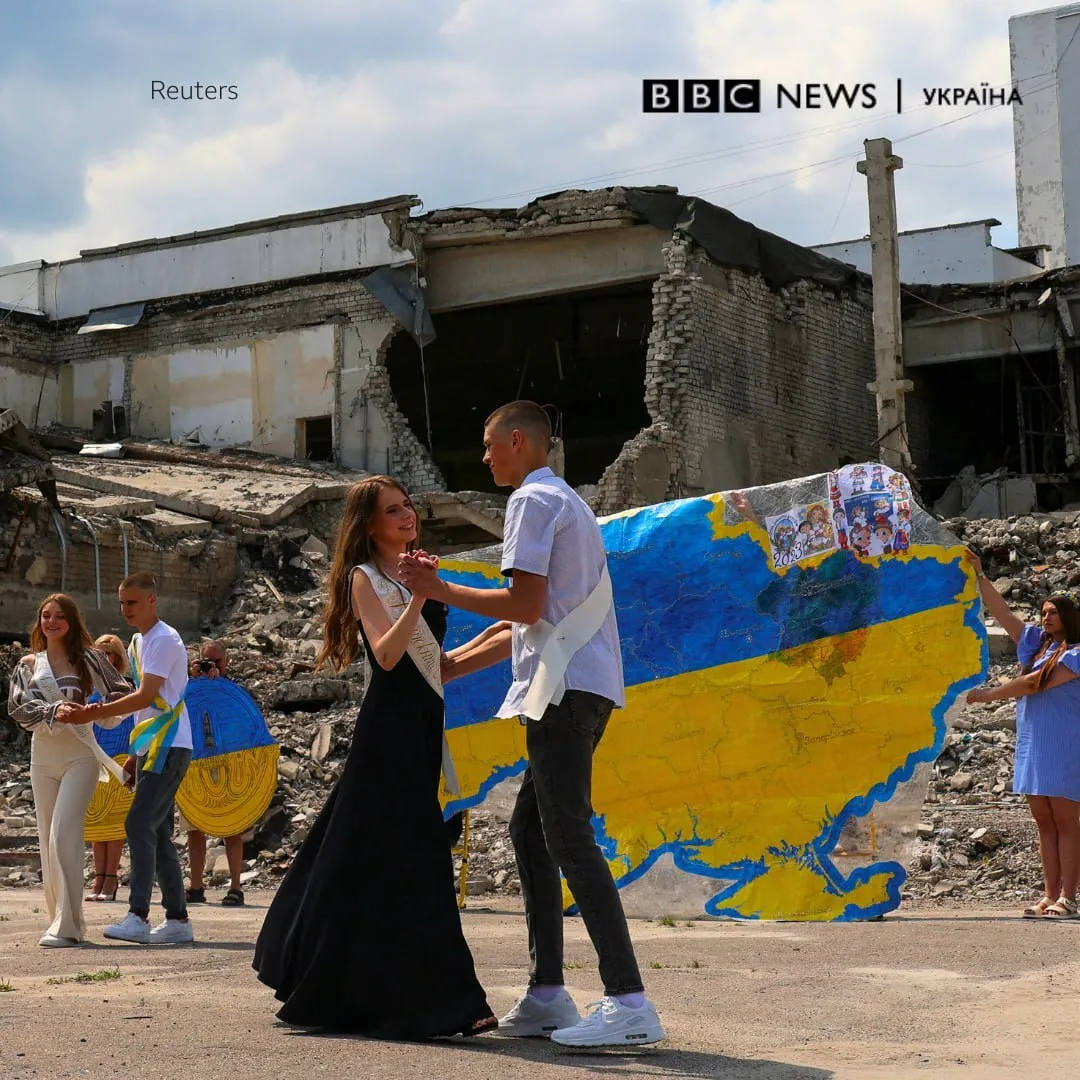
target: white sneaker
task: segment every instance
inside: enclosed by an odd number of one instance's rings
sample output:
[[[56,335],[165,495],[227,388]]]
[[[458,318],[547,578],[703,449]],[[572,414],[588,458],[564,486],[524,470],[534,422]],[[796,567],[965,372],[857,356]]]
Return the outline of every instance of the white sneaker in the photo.
[[[527,992],[501,1020],[493,1034],[517,1037],[549,1037],[556,1029],[572,1027],[580,1022],[580,1014],[568,992],[564,991],[550,1002],[544,1003]]]
[[[75,947],[81,944],[79,940],[72,938],[58,936],[50,933],[48,933],[39,940],[38,945],[44,947],[58,948],[67,947]]]
[[[172,919],[164,919],[162,923],[150,931],[148,939],[150,943],[158,944],[181,943],[190,943],[194,942],[193,928],[191,922]]]
[[[107,926],[103,932],[106,938],[137,943],[148,943],[151,939],[151,929],[149,921],[130,911],[121,923]]]
[[[646,1000],[641,1008],[632,1008],[621,1003],[617,999],[607,996],[591,1007],[593,1011],[577,1025],[557,1030],[551,1034],[551,1040],[560,1045],[575,1047],[646,1045],[658,1042],[666,1037],[653,1005]]]

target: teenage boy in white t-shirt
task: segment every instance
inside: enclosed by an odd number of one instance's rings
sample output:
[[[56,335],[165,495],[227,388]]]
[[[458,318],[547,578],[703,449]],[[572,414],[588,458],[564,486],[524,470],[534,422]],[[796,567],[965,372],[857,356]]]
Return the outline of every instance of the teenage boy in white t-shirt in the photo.
[[[104,935],[109,938],[140,943],[175,943],[195,940],[187,912],[182,870],[173,840],[175,796],[192,758],[191,724],[183,701],[188,681],[188,654],[179,633],[157,617],[157,584],[152,574],[138,573],[127,577],[119,586],[119,601],[125,620],[139,632],[131,639],[139,683],[134,693],[113,701],[84,707],[78,717],[79,722],[97,722],[108,717],[136,713],[136,724],[163,715],[162,699],[170,717],[164,743],[155,757],[152,749],[129,759],[125,769],[135,777],[135,796],[125,823],[131,862],[129,913],[122,922],[105,928]],[[148,913],[156,871],[166,917],[158,927],[151,929]]]

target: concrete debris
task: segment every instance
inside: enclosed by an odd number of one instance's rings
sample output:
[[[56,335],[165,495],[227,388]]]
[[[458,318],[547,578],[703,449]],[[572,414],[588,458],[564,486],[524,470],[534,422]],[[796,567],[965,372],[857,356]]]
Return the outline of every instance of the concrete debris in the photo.
[[[342,771],[365,681],[363,661],[336,675],[314,671],[314,659],[321,645],[323,540],[335,536],[336,525],[312,505],[296,516],[297,528],[266,531],[262,550],[242,548],[234,591],[216,618],[203,624],[203,635],[221,640],[229,654],[229,674],[254,694],[281,749],[278,790],[268,811],[245,841],[244,888],[272,887],[285,872]],[[958,707],[944,748],[933,768],[918,824],[912,823],[913,845],[904,896],[955,906],[961,904],[1022,906],[1042,893],[1036,833],[1023,797],[1011,793],[1016,717],[1014,702]],[[1024,620],[1032,619],[1042,598],[1052,590],[1080,583],[1075,561],[1080,545],[1080,513],[1065,513],[1004,520],[948,522],[961,539],[981,551],[991,579],[1008,579],[1010,601]],[[25,886],[40,881],[27,738],[10,727],[0,703],[0,885]],[[470,896],[520,892],[503,803],[472,812],[467,891]],[[214,888],[228,884],[223,848],[215,845],[206,884]],[[0,679],[5,684],[23,646],[0,646]],[[990,679],[1015,673],[1015,655],[992,660]],[[186,862],[186,837],[177,835],[182,855]]]

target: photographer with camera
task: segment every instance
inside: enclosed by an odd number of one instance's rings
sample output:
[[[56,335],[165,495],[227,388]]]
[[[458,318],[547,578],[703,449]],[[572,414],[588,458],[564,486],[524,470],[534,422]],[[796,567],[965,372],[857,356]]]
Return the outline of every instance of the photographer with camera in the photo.
[[[186,901],[190,904],[206,903],[204,878],[207,844],[206,834],[194,828],[179,811],[179,828],[187,834],[190,876],[190,886],[186,891]],[[240,879],[243,868],[243,835],[222,838],[230,873],[230,888],[221,902],[223,906],[244,906],[245,899]],[[208,641],[201,646],[199,659],[191,662],[190,677],[207,677],[213,679],[226,677],[227,655],[223,646],[217,641]]]

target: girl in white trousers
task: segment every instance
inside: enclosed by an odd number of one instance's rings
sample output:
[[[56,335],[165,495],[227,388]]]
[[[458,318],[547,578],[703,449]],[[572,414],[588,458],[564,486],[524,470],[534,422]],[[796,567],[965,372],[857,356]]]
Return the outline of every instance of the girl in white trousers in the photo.
[[[106,699],[125,695],[130,690],[101,652],[96,651],[76,603],[64,594],[53,594],[43,601],[30,636],[33,653],[17,663],[9,689],[8,712],[21,727],[32,732],[30,770],[35,806],[46,908],[51,923],[38,944],[50,947],[77,945],[85,938],[85,925],[82,908],[85,856],[84,819],[98,782],[111,759],[98,747],[89,725],[77,726],[64,723],[65,715],[72,705],[84,704],[94,691]]]

